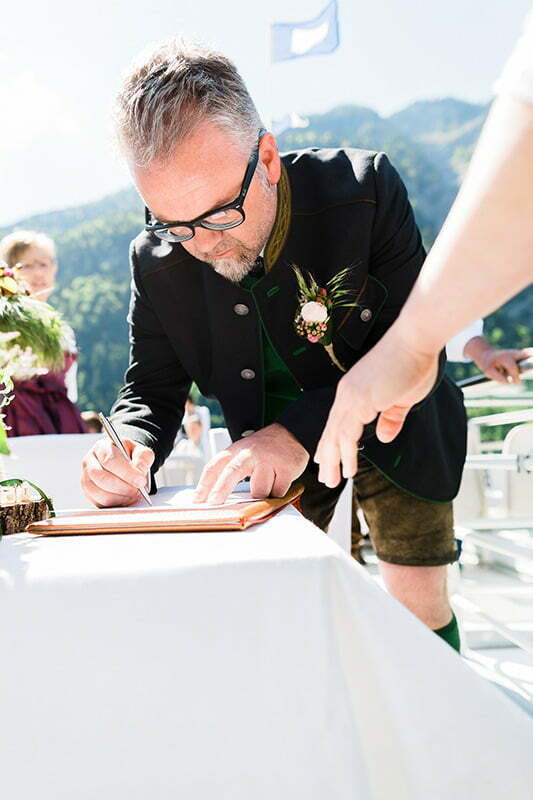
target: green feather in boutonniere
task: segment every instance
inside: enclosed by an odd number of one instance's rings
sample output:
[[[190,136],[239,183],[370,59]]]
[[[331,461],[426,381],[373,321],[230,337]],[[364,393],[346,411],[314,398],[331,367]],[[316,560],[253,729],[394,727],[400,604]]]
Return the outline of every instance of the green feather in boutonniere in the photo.
[[[355,290],[345,288],[345,282],[354,267],[344,268],[327,282],[325,287],[320,287],[309,271],[306,277],[298,267],[293,266],[298,285],[298,299],[299,305],[294,322],[294,326],[297,333],[312,343],[318,343],[323,346],[332,361],[343,373],[347,369],[338,361],[333,350],[332,341],[333,332],[332,313],[335,308],[348,308],[357,306],[357,302],[348,300]]]

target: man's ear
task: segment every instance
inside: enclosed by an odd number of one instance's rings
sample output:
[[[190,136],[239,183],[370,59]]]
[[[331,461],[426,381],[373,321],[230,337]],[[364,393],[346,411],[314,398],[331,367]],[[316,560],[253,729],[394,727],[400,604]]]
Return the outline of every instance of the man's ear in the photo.
[[[273,134],[266,132],[261,139],[259,150],[259,155],[262,162],[266,169],[268,179],[271,185],[275,185],[279,182],[281,174],[281,163],[276,140]]]

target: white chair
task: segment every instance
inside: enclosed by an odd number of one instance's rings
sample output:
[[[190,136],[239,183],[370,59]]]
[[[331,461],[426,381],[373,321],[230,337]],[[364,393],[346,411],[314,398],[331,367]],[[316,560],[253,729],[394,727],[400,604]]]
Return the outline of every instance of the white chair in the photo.
[[[465,468],[463,474],[458,495],[453,502],[454,520],[456,525],[463,525],[467,527],[474,521],[484,520],[488,514],[487,504],[483,480],[483,474],[482,470]],[[467,455],[477,455],[481,453],[480,433],[478,424],[469,424],[467,439]]]
[[[155,478],[158,488],[174,486],[197,486],[204,464],[211,458],[210,425],[212,420],[208,406],[196,406],[194,414],[201,420],[202,432],[199,447],[204,455],[198,456],[179,452],[179,437],[175,443],[175,447],[156,474]]]
[[[79,508],[88,508],[93,506],[83,493],[80,484],[81,461],[86,453],[97,440],[102,438],[102,434],[51,434],[16,437],[9,438],[8,442],[11,452],[10,456],[0,455],[0,467],[3,478],[24,478],[34,483],[52,498],[56,509]]]
[[[204,466],[206,462],[203,456],[199,456],[183,454],[172,455],[171,454],[157,472],[155,478],[156,484],[158,488],[174,486],[188,487],[197,485]]]
[[[523,472],[514,472],[508,471],[505,476],[504,500],[507,508],[507,516],[512,519],[528,517],[532,523],[533,519],[533,473]],[[505,438],[502,450],[502,455],[533,454],[533,423],[524,423],[511,429]]]
[[[207,460],[211,457],[210,452],[210,442],[209,435],[211,427],[211,416],[209,408],[206,406],[196,406],[195,413],[199,418],[202,426],[202,434],[200,442],[200,446]]]
[[[352,502],[353,480],[349,479],[338,500],[333,517],[328,528],[328,536],[333,540],[344,550],[349,553],[351,549],[352,519]]]
[[[230,435],[227,428],[212,428],[209,432],[209,444],[208,448],[209,458],[211,458],[217,453],[223,450],[230,445],[232,442]]]

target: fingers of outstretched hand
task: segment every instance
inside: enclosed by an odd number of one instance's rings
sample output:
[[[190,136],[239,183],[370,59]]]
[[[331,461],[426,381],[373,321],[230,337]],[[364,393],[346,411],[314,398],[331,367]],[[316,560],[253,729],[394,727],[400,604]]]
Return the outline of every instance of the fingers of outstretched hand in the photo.
[[[341,437],[340,444],[340,453],[342,465],[342,477],[347,479],[352,477],[357,473],[358,455],[358,441],[352,436],[345,435]]]
[[[321,437],[314,457],[314,461],[319,464],[319,470],[318,477],[319,481],[332,488],[338,484],[341,476],[340,469],[340,463],[341,459],[340,446],[341,430],[339,426],[339,415],[335,413],[334,406],[330,412],[328,420]]]
[[[380,413],[376,427],[376,434],[378,439],[384,443],[389,443],[396,437],[402,428],[406,417],[411,407],[397,406],[393,406]]]
[[[346,413],[346,401],[342,397],[336,399],[316,451],[314,461],[320,465],[319,474],[319,480],[332,488],[338,485],[342,477],[352,477],[357,472],[357,459],[358,443],[363,431],[363,424],[358,420],[353,419],[354,415],[350,413],[349,407]]]

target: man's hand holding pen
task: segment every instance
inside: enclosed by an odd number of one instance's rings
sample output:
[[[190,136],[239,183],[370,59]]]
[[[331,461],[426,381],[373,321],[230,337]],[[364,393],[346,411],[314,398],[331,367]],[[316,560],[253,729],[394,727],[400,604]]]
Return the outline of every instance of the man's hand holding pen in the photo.
[[[154,460],[154,453],[150,448],[128,439],[121,439],[129,459],[126,459],[109,438],[98,440],[85,457],[82,463],[81,486],[89,500],[99,507],[120,506],[128,506],[138,501],[140,497],[140,488],[147,488],[150,468]]]

